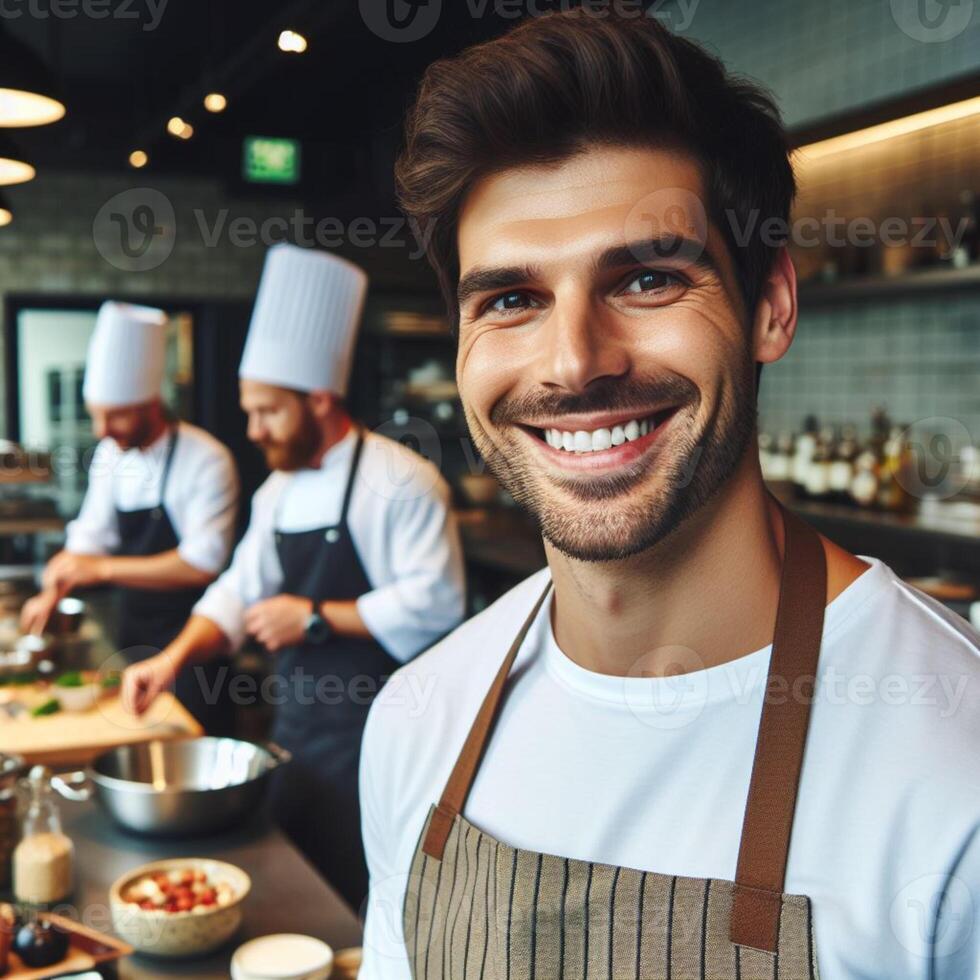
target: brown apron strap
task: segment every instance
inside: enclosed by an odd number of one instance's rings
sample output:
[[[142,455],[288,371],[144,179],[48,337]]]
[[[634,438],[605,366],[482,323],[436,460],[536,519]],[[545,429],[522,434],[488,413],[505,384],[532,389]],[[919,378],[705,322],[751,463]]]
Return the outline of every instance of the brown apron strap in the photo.
[[[551,588],[550,580],[514,640],[480,708],[431,820],[422,851],[435,858],[441,860],[455,817],[461,812],[483,755],[511,667],[531,626]]]
[[[777,953],[782,894],[785,886],[785,872],[821,642],[825,607],[827,572],[822,542],[814,529],[782,506],[784,529],[784,557],[769,671],[742,831],[733,896],[730,936],[732,943]]]

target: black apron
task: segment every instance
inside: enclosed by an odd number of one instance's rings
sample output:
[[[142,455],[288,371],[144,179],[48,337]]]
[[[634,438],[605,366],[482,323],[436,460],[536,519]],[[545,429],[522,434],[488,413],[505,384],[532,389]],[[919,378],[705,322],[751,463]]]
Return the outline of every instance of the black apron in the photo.
[[[274,773],[270,796],[272,811],[280,825],[311,862],[356,910],[367,896],[368,878],[361,837],[358,785],[358,767],[362,735],[370,706],[384,681],[400,665],[374,640],[333,635],[322,645],[304,644],[281,651],[274,659],[278,704],[272,739],[293,753],[293,762]],[[277,553],[284,573],[282,593],[310,597],[317,606],[325,600],[354,600],[372,589],[351,537],[347,517],[364,438],[359,431],[337,525],[296,532],[275,531]]]
[[[120,587],[117,643],[121,653],[131,663],[146,659],[166,647],[181,631],[191,614],[192,608],[203,593],[203,588],[160,590]],[[234,707],[228,695],[228,679],[229,657],[217,657],[205,664],[185,668],[179,673],[176,684],[176,696],[209,734],[232,734],[234,722]],[[180,542],[164,504],[164,498],[178,437],[176,424],[171,431],[161,479],[158,503],[153,507],[126,511],[115,508],[121,542],[115,553],[126,556],[149,557],[176,549]]]

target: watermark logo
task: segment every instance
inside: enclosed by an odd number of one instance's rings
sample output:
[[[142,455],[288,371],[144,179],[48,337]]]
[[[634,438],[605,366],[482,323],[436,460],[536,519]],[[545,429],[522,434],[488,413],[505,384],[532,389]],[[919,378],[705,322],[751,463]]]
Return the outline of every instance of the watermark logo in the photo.
[[[409,43],[423,39],[434,29],[441,15],[442,9],[442,0],[359,0],[360,12],[365,25],[377,36],[383,40],[398,43]]]
[[[980,477],[980,472],[971,472],[971,466],[980,467],[970,431],[962,421],[948,417],[931,417],[916,421],[901,433],[900,442],[908,447],[909,457],[895,474],[897,482],[913,497],[919,499],[926,498],[947,499],[959,493],[971,479]]]
[[[890,922],[893,933],[904,948],[915,956],[931,961],[944,958],[956,953],[970,937],[976,922],[975,904],[970,889],[962,879],[941,874],[932,874],[920,877],[906,885],[895,897],[890,910]]]
[[[153,188],[141,187],[121,192],[110,199],[100,208],[93,222],[93,238],[97,251],[113,267],[125,272],[146,272],[157,268],[169,258],[176,243],[176,219],[172,202],[161,192]]]
[[[924,43],[934,43],[948,41],[960,35],[970,23],[974,12],[974,0],[891,0],[890,4],[892,16],[899,29],[913,40]]]

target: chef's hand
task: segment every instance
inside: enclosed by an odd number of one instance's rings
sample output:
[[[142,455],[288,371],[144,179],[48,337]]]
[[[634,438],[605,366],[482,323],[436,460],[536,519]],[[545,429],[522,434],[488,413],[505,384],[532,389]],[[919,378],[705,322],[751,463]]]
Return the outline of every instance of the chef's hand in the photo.
[[[82,554],[61,551],[50,560],[43,573],[42,582],[45,590],[52,590],[63,596],[80,587],[94,585],[106,582],[107,556]]]
[[[174,658],[164,651],[127,667],[122,672],[120,697],[123,708],[134,715],[141,715],[150,707],[159,694],[174,683],[176,675]]]
[[[46,627],[58,604],[60,597],[59,593],[53,590],[45,590],[25,602],[21,612],[20,625],[22,632],[40,635]]]
[[[282,594],[253,604],[245,613],[245,624],[247,631],[270,651],[275,652],[285,647],[301,643],[305,636],[306,623],[312,613],[313,607],[312,599],[299,596]]]

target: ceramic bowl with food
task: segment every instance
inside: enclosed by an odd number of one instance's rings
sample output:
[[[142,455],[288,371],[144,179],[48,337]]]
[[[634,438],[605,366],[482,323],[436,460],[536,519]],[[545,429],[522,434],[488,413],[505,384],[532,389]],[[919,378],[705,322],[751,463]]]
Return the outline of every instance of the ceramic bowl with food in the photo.
[[[91,680],[79,672],[69,672],[56,679],[51,687],[51,693],[57,700],[62,710],[69,712],[85,712],[95,705],[102,693],[102,685],[96,680]]]
[[[241,925],[242,904],[251,887],[250,877],[238,867],[218,860],[201,858],[175,858],[150,863],[136,868],[119,878],[110,888],[110,904],[114,929],[119,936],[141,953],[163,957],[187,957],[208,954],[226,943]]]

